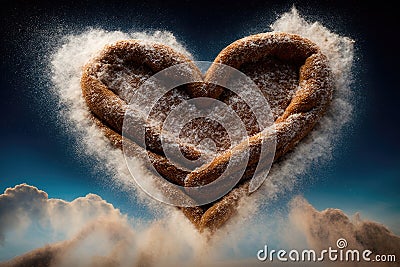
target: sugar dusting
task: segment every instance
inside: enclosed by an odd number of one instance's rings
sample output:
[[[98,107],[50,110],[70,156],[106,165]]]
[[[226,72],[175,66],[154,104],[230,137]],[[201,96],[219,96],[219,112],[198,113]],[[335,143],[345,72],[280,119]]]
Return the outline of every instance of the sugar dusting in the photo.
[[[54,86],[54,93],[59,97],[60,103],[63,107],[61,116],[63,120],[67,121],[69,127],[71,131],[76,133],[78,139],[81,140],[79,149],[83,150],[88,155],[96,158],[98,162],[111,172],[113,177],[113,185],[132,192],[132,196],[137,196],[144,201],[152,202],[156,210],[158,205],[151,199],[145,196],[141,189],[136,191],[137,187],[126,166],[122,152],[118,149],[113,148],[100,130],[88,119],[89,115],[89,111],[83,98],[80,84],[80,80],[83,66],[101,50],[107,45],[114,43],[120,40],[133,39],[138,39],[150,42],[156,42],[163,43],[173,48],[177,51],[191,58],[190,53],[178,42],[172,33],[164,31],[157,31],[153,33],[140,32],[126,33],[118,31],[110,32],[99,29],[94,29],[75,35],[66,36],[64,43],[56,52],[51,59],[52,79]],[[145,175],[141,167],[138,165],[138,175]]]
[[[331,155],[333,142],[339,135],[343,126],[350,120],[352,112],[352,106],[351,99],[352,93],[351,89],[352,77],[351,69],[353,60],[353,49],[354,41],[347,37],[343,37],[330,31],[318,22],[310,23],[301,17],[296,9],[292,8],[290,12],[284,14],[276,21],[271,26],[273,31],[285,32],[297,34],[309,39],[318,45],[324,54],[328,57],[330,66],[334,76],[334,82],[335,86],[333,99],[327,113],[316,126],[314,130],[297,146],[293,153],[289,155],[280,163],[274,165],[268,179],[260,193],[262,194],[266,192],[269,197],[273,197],[286,190],[290,190],[296,181],[296,177],[305,172],[310,164],[318,160],[327,160]]]
[[[296,9],[292,7],[292,10],[280,16],[270,27],[274,31],[298,34],[316,43],[322,51],[328,58],[331,69],[334,76],[334,95],[329,108],[326,114],[315,127],[313,131],[303,140],[298,144],[293,152],[285,156],[284,160],[273,165],[266,180],[260,189],[250,196],[240,202],[243,208],[240,209],[241,216],[246,218],[257,211],[259,205],[267,203],[288,191],[292,190],[296,184],[299,184],[298,177],[307,172],[308,168],[312,163],[320,162],[331,159],[334,141],[339,137],[344,125],[351,120],[353,106],[351,102],[352,96],[351,84],[353,79],[351,70],[353,61],[353,51],[354,41],[348,37],[344,37],[332,32],[318,22],[310,23],[300,16]]]
[[[350,120],[352,111],[351,96],[351,67],[353,59],[353,41],[346,37],[339,36],[323,26],[319,23],[308,23],[298,13],[294,8],[289,12],[284,14],[270,26],[273,31],[295,33],[310,39],[317,44],[328,58],[335,78],[335,94],[330,108],[325,116],[308,137],[297,146],[294,152],[287,155],[284,161],[274,164],[267,179],[261,188],[250,196],[241,201],[238,220],[232,220],[222,229],[216,233],[214,238],[208,243],[200,238],[189,222],[176,224],[176,229],[168,229],[177,233],[185,232],[184,237],[178,238],[179,242],[186,242],[187,246],[195,250],[193,259],[197,260],[202,253],[208,253],[208,258],[218,257],[218,250],[230,248],[235,250],[234,245],[248,238],[252,233],[251,227],[243,227],[243,225],[258,225],[257,220],[263,214],[257,213],[258,206],[271,200],[292,189],[297,182],[299,176],[306,172],[311,163],[321,160],[329,159],[334,141],[338,136],[344,124]],[[144,33],[140,32],[133,33],[111,32],[100,30],[91,30],[77,35],[66,36],[64,44],[54,54],[51,62],[52,78],[54,85],[54,92],[58,97],[63,108],[62,115],[66,120],[81,142],[82,150],[88,155],[96,158],[112,173],[114,185],[131,192],[133,196],[137,197],[148,205],[153,212],[167,212],[163,220],[169,222],[185,218],[173,208],[166,205],[161,205],[146,195],[139,189],[131,177],[127,168],[121,151],[112,147],[103,135],[88,119],[89,112],[84,102],[79,84],[82,66],[104,46],[123,39],[139,39],[163,43],[190,57],[190,53],[179,43],[171,33],[165,32]],[[142,166],[138,163],[136,175],[148,175]],[[165,245],[173,246],[175,240],[165,240]],[[200,248],[200,244],[207,244],[215,249]],[[266,240],[266,236],[257,236]]]

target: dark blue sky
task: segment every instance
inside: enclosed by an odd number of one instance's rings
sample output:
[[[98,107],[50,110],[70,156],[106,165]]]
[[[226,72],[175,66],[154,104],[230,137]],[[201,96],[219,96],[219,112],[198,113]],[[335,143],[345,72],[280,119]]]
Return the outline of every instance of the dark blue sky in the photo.
[[[2,1],[0,24],[1,43],[0,110],[3,115],[0,120],[0,191],[23,182],[36,186],[48,192],[49,196],[71,200],[90,192],[98,194],[121,210],[135,216],[147,216],[145,208],[131,201],[128,195],[108,186],[106,173],[100,169],[93,168],[98,162],[81,154],[76,151],[76,141],[58,119],[57,100],[50,94],[46,71],[46,58],[59,43],[57,39],[65,34],[81,32],[91,26],[111,30],[132,30],[159,29],[172,31],[198,60],[213,60],[220,50],[233,41],[246,35],[270,29],[264,27],[273,22],[279,14],[288,11],[293,3],[307,19],[317,20],[334,31],[356,40],[355,83],[355,114],[334,151],[334,160],[312,168],[310,172],[302,177],[307,183],[293,193],[303,193],[316,208],[338,207],[348,212],[360,211],[368,217],[386,223],[399,234],[400,210],[400,153],[398,108],[400,96],[398,77],[398,45],[390,36],[397,34],[394,8],[378,5],[369,5],[362,1],[296,1],[292,2],[274,1],[233,1],[228,5],[218,1],[202,1],[196,4],[186,1],[179,4],[166,1],[154,1],[150,3],[110,1],[78,1],[74,2],[34,1]],[[292,194],[281,200],[282,204],[289,198]],[[48,35],[55,37],[48,41]]]

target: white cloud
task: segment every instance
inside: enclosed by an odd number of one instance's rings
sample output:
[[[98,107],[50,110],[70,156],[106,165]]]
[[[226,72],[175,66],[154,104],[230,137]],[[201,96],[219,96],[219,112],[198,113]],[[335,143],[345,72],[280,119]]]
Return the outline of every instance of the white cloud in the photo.
[[[255,216],[247,217],[248,213],[241,213],[211,238],[198,233],[180,211],[171,212],[164,218],[150,222],[137,222],[122,214],[110,204],[93,194],[68,202],[58,199],[49,199],[46,193],[32,186],[22,184],[6,190],[0,197],[0,233],[3,237],[3,249],[7,248],[13,241],[17,244],[23,242],[24,234],[14,235],[25,228],[25,232],[34,231],[31,226],[38,222],[43,228],[37,234],[47,234],[46,231],[65,235],[64,241],[45,246],[37,244],[35,249],[0,265],[5,266],[55,266],[60,267],[79,266],[160,266],[177,266],[238,266],[242,265],[261,266],[266,262],[258,262],[254,254],[266,244],[274,246],[273,239],[280,238],[281,244],[291,248],[303,248],[323,249],[329,246],[335,246],[338,237],[346,238],[350,247],[361,249],[369,249],[377,253],[398,253],[400,246],[400,238],[378,223],[362,220],[357,216],[350,220],[341,210],[329,209],[319,212],[302,197],[297,197],[292,200],[288,216],[281,214],[271,214],[259,213]],[[244,250],[251,248],[250,254],[246,255]]]
[[[164,266],[173,266],[176,262],[187,261],[192,261],[201,255],[202,242],[206,242],[206,239],[202,237],[179,211],[169,214],[168,219],[150,222],[144,222],[130,220],[118,210],[97,195],[91,194],[69,202],[58,199],[49,199],[47,193],[29,185],[22,184],[6,190],[0,197],[0,235],[2,239],[2,249],[6,250],[18,243],[23,243],[26,236],[31,232],[37,236],[44,235],[48,237],[54,236],[63,237],[64,241],[37,249],[19,257],[8,263],[12,266],[17,266],[21,262],[30,265],[37,261],[45,261],[53,266],[97,266],[109,262],[118,262],[119,266],[132,266],[143,264],[150,265],[162,261]],[[54,242],[51,238],[46,242]],[[35,248],[44,244],[36,244]],[[38,224],[41,228],[33,227]]]
[[[47,193],[32,186],[23,184],[7,189],[0,197],[0,221],[2,221],[0,228],[0,236],[4,238],[5,230],[11,230],[18,228],[27,224],[26,220],[38,220],[42,225],[50,227],[57,231],[68,229],[66,233],[68,235],[74,234],[79,229],[89,221],[106,216],[109,217],[123,217],[119,211],[100,197],[94,194],[88,194],[87,196],[78,198],[70,202],[59,199],[49,199]]]

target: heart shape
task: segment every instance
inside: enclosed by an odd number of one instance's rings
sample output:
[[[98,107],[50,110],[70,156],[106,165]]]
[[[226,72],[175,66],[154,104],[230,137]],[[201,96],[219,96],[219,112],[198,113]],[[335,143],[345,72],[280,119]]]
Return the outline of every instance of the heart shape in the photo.
[[[223,127],[218,123],[202,118],[193,121],[181,129],[181,137],[187,141],[179,143],[181,153],[189,160],[197,160],[204,152],[201,148],[201,140],[210,139],[214,141],[216,153],[210,159],[191,171],[186,171],[165,156],[160,136],[162,125],[168,115],[180,102],[193,98],[201,98],[218,99],[233,109],[244,123],[248,137],[246,146],[249,150],[249,160],[239,183],[226,195],[210,204],[200,206],[180,208],[190,221],[201,231],[207,229],[214,231],[224,224],[236,211],[237,204],[241,197],[248,194],[249,178],[253,175],[258,164],[262,165],[265,159],[260,157],[260,147],[265,138],[263,131],[255,121],[250,107],[234,93],[220,86],[210,85],[209,81],[218,74],[217,64],[224,64],[241,71],[253,80],[268,101],[272,111],[276,136],[276,151],[274,157],[274,162],[295,147],[297,143],[310,132],[318,120],[325,112],[332,97],[333,87],[332,78],[327,59],[316,45],[309,40],[293,34],[272,32],[249,36],[236,41],[222,50],[204,77],[192,61],[185,56],[162,44],[148,43],[138,40],[127,40],[108,46],[84,67],[81,82],[83,95],[91,113],[91,118],[103,131],[105,135],[115,146],[122,148],[124,116],[135,91],[147,80],[156,73],[175,65],[186,63],[192,76],[204,82],[188,84],[172,90],[162,96],[152,110],[148,118],[136,117],[138,124],[147,124],[149,118],[156,123],[146,127],[145,138],[145,146],[137,146],[137,150],[146,151],[156,171],[172,183],[187,187],[203,185],[216,180],[226,167],[233,154],[242,152],[240,145],[233,148]],[[134,146],[137,132],[132,128],[131,133]],[[207,101],[202,105],[208,105]]]

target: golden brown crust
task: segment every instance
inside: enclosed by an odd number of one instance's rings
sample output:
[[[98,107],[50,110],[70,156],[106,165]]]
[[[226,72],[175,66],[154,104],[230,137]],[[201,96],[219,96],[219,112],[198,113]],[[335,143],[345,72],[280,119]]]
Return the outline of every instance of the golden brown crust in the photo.
[[[138,67],[145,67],[132,74],[134,77],[129,77],[129,89],[133,91],[141,86],[146,79],[159,71],[177,64],[188,63],[191,68],[187,75],[193,75],[196,79],[201,80],[201,73],[190,59],[185,56],[162,44],[144,42],[137,40],[128,40],[124,41],[120,41],[113,45],[106,46],[100,54],[84,66],[81,81],[82,92],[85,100],[92,113],[106,126],[118,133],[122,134],[123,121],[130,99],[126,96],[126,92],[118,92],[113,83],[113,79],[120,70]],[[152,150],[157,153],[162,154],[162,148],[155,129],[150,129],[147,136]],[[187,147],[188,155],[194,158],[200,153],[192,147]],[[144,125],[147,122],[140,115],[131,119],[137,120],[135,124],[140,124]],[[132,138],[139,141],[141,137],[139,132],[134,130],[130,132]],[[195,86],[186,87],[191,95],[198,88]]]
[[[146,152],[156,171],[165,177],[168,177],[168,180],[175,184],[183,186],[184,184],[184,180],[188,173],[179,168],[174,164],[164,157],[150,151]],[[124,148],[124,153],[129,153],[135,156],[138,156],[138,151],[143,150],[133,142],[129,140],[125,140],[125,148],[123,145],[122,136],[110,128],[106,126],[98,119],[92,115],[90,118],[102,131],[105,136],[110,140],[112,145],[122,150]],[[166,172],[170,173],[174,173],[174,175],[166,175]]]
[[[327,59],[314,43],[297,35],[284,33],[262,33],[238,40],[225,48],[213,62],[227,65],[242,71],[254,80],[270,103],[275,120],[276,151],[274,161],[294,148],[298,142],[308,134],[326,110],[332,97],[333,85]],[[135,70],[138,78],[130,80],[132,88],[137,89],[145,79],[157,72],[173,65],[191,61],[184,56],[163,45],[157,44],[144,44],[138,40],[120,41],[112,46],[106,47],[100,55],[84,67],[81,83],[83,94],[96,122],[115,146],[122,148],[122,124],[127,105],[127,96],[110,87],[98,74],[102,71],[110,71],[109,65],[114,66],[122,62],[140,61],[140,65],[128,63],[127,67]],[[257,164],[266,164],[264,159],[260,159],[261,144],[272,137],[267,128],[260,133],[257,125],[245,124],[250,135],[249,143],[244,142],[229,150],[223,151],[212,161],[189,173],[181,169],[164,157],[158,139],[157,131],[153,129],[148,140],[153,150],[147,152],[156,170],[163,176],[175,184],[187,186],[195,186],[207,184],[217,179],[224,170],[233,154],[240,153],[249,148],[249,162],[240,184],[229,193],[211,205],[181,209],[194,225],[201,231],[205,229],[215,230],[222,226],[236,211],[239,199],[248,193],[248,178],[252,177]],[[211,86],[207,84],[218,78],[218,64],[213,64],[206,73],[203,85],[199,83],[188,87],[188,93],[193,97],[205,97],[218,98],[228,104],[234,96],[218,86]],[[192,146],[183,145],[185,156],[196,158],[199,152]],[[262,75],[278,70],[283,67],[284,72],[268,77]],[[269,88],[269,82],[282,91],[279,94]],[[249,119],[249,111],[238,115],[242,119]],[[200,73],[193,64],[193,72],[198,80]],[[137,120],[144,120],[138,116]],[[138,67],[142,65],[146,68]]]
[[[296,35],[280,33],[270,33],[266,34],[259,34],[241,39],[228,46],[216,57],[215,62],[229,65],[233,67],[238,68],[247,61],[256,61],[264,57],[271,56],[276,56],[286,60],[293,60],[305,63],[301,66],[300,71],[299,87],[282,115],[276,119],[275,123],[277,138],[276,154],[275,159],[277,159],[295,146],[297,142],[303,138],[313,127],[316,122],[323,114],[332,96],[332,84],[327,59],[314,44],[307,40]],[[210,163],[196,170],[189,174],[185,182],[185,186],[196,186],[206,181],[210,182],[218,178],[218,169],[227,164],[233,153],[242,153],[247,147],[247,141],[228,151],[220,155]],[[262,141],[269,137],[268,129],[264,129],[265,132],[251,136],[249,140],[250,152],[249,165],[257,164],[259,160],[258,155]],[[217,67],[210,66],[210,74],[206,74],[206,79],[212,79],[213,72]],[[295,117],[295,121],[288,125],[290,116]],[[278,45],[281,44],[284,48],[292,50],[285,50]]]

